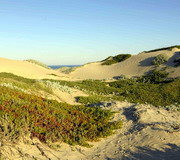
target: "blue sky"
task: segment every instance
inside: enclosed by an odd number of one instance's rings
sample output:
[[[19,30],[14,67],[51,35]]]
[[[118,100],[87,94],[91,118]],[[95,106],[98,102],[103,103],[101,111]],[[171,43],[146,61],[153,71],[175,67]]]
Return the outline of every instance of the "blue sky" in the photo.
[[[180,0],[96,0],[0,0],[0,57],[22,60],[27,59],[36,59],[50,65],[73,64],[82,64],[87,62],[96,61],[106,58],[108,56],[123,53],[129,53],[134,54],[146,50],[173,45],[180,44]]]

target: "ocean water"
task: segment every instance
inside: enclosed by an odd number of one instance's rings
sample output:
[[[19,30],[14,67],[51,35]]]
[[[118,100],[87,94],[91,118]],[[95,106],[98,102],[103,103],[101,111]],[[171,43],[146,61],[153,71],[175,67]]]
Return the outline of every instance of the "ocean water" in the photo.
[[[81,65],[49,65],[51,66],[47,66],[53,69],[56,69],[64,67],[77,67]]]

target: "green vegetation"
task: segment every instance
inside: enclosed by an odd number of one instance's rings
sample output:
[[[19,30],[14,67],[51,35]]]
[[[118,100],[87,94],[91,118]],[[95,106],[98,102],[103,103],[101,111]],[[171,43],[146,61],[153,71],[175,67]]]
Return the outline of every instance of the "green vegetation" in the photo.
[[[147,103],[151,104],[155,106],[163,106],[165,107],[174,104],[178,107],[180,103],[180,80],[178,79],[169,80],[167,79],[168,73],[161,71],[154,70],[150,72],[149,73],[149,74],[143,76],[136,79],[128,79],[120,80],[112,82],[105,82],[94,80],[88,80],[72,82],[63,81],[59,81],[60,84],[79,89],[91,95],[87,97],[77,97],[77,101],[83,104],[87,104],[98,103],[104,101],[116,100],[121,101],[126,100],[130,102],[136,103],[140,103],[144,104]]]
[[[37,92],[42,91],[46,92],[51,94],[52,93],[52,89],[48,87],[47,87],[44,85],[38,80],[30,79],[15,75],[11,73],[6,73],[2,72],[1,74],[0,72],[0,85],[1,85],[12,88],[16,89],[19,88],[18,90],[23,90],[24,88],[24,92],[28,93],[26,92],[30,91],[32,93],[37,94]]]
[[[85,105],[92,104],[100,103],[104,101],[107,101],[112,100],[111,97],[99,96],[95,96],[91,95],[93,96],[80,96],[76,97],[77,102],[81,103]]]
[[[72,72],[78,68],[79,68],[79,66],[77,67],[63,67],[56,70],[58,70],[63,73],[68,74]]]
[[[104,137],[112,134],[113,130],[121,127],[121,122],[109,122],[113,114],[110,110],[103,110],[97,107],[93,108],[81,106],[75,106],[69,105],[65,103],[58,103],[57,101],[49,100],[43,98],[28,94],[15,90],[5,87],[0,87],[1,92],[0,95],[0,118],[1,116],[0,125],[0,138],[3,139],[8,135],[8,139],[16,139],[20,136],[22,132],[30,132],[31,137],[35,137],[39,138],[43,142],[51,142],[62,141],[73,145],[77,144],[82,145],[88,145],[86,141],[91,141],[96,140],[101,137]]]
[[[52,69],[45,64],[36,60],[30,59],[24,61],[27,61],[34,64],[38,65],[47,69]]]
[[[11,73],[9,73],[1,72],[0,75],[0,79],[11,79],[21,82],[26,83],[30,85],[34,84],[36,81],[37,80],[25,78],[20,76],[15,75]]]
[[[180,49],[180,45],[176,45],[174,46],[166,47],[153,50],[145,51],[145,53],[154,52],[165,50],[173,50],[171,49],[176,48]]]
[[[147,103],[156,106],[162,106],[169,110],[180,110],[180,79],[174,79],[168,80],[167,77],[168,74],[162,71],[154,70],[147,74],[136,79],[127,79],[110,82],[106,82],[95,80],[71,81],[45,80],[38,81],[32,79],[28,79],[8,73],[0,73],[0,140],[7,139],[11,141],[17,140],[23,133],[30,133],[31,137],[37,137],[43,142],[47,143],[51,142],[62,141],[74,145],[78,144],[81,145],[88,146],[87,142],[90,141],[97,140],[98,138],[107,136],[112,134],[113,130],[121,127],[121,121],[113,122],[111,120],[113,112],[96,107],[87,107],[83,106],[86,105],[115,100],[122,101],[126,100],[129,102],[146,104]],[[59,103],[53,100],[49,100],[32,94],[32,88],[36,91],[45,91],[46,87],[50,89],[56,88],[68,92],[73,88],[79,89],[89,94],[87,97],[80,96],[76,98],[78,102],[83,104],[82,106],[75,106],[64,103]],[[25,91],[21,89],[26,89]]]
[[[125,60],[131,57],[131,55],[129,54],[120,54],[118,55],[113,57],[109,57],[102,61],[103,62],[102,65],[109,65],[124,61]]]
[[[142,104],[146,103],[151,104],[155,106],[161,106],[165,107],[173,104],[177,106],[179,111],[180,109],[180,81],[179,79],[175,79],[170,81],[165,81],[165,79],[166,73],[162,73],[157,71],[154,72],[149,75],[143,77],[145,78],[134,80],[121,80],[109,83],[110,86],[121,90],[119,93],[119,96],[123,96],[127,101],[135,103],[142,103]],[[146,79],[143,82],[142,79]]]
[[[147,74],[143,76],[138,78],[138,82],[153,83],[158,84],[156,83],[161,83],[166,81],[168,74],[167,72],[155,70],[150,71],[148,74]]]
[[[165,55],[161,54],[157,56],[153,59],[152,64],[155,65],[159,66],[160,65],[166,62],[167,62],[168,59]]]
[[[95,95],[93,94],[104,95],[113,95],[116,91],[117,93],[117,89],[110,87],[108,87],[108,84],[98,80],[90,80],[74,81],[70,81],[54,80],[47,80],[53,82],[57,82],[61,85],[62,85],[78,89],[83,91],[89,94]]]

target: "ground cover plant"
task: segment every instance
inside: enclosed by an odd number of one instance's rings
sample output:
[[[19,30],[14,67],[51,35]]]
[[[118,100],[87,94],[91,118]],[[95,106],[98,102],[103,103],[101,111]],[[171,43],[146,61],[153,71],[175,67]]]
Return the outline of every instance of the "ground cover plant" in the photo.
[[[124,61],[125,60],[131,57],[131,55],[129,54],[121,54],[117,55],[113,57],[109,57],[106,59],[101,62],[103,62],[102,65],[109,65]]]
[[[31,137],[35,137],[39,138],[43,142],[49,142],[62,141],[71,144],[87,145],[87,141],[91,141],[96,140],[101,137],[104,137],[112,134],[113,130],[121,127],[121,122],[109,122],[113,114],[110,110],[103,110],[97,107],[93,108],[82,106],[74,106],[64,103],[59,103],[56,101],[46,99],[25,93],[20,91],[14,90],[10,88],[0,86],[0,118],[1,116],[0,125],[0,135],[1,139],[7,138],[5,136],[12,135],[11,139],[16,138],[19,136],[21,130],[30,132]],[[6,121],[10,122],[8,123],[13,125],[13,130],[11,126],[7,127],[7,123],[2,123]]]

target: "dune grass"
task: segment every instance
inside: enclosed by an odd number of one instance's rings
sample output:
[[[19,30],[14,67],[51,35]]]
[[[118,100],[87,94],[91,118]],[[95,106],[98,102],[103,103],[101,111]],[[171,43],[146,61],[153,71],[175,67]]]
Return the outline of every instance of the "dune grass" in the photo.
[[[173,50],[171,49],[176,48],[180,49],[180,45],[173,45],[175,46],[165,47],[156,49],[147,51],[144,52],[146,53],[155,52],[165,50]]]
[[[36,60],[32,59],[29,59],[25,60],[25,61],[38,65],[47,69],[52,69],[49,67],[45,64]]]

